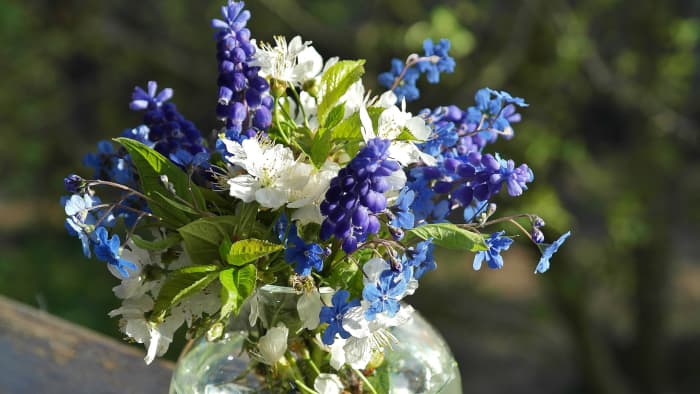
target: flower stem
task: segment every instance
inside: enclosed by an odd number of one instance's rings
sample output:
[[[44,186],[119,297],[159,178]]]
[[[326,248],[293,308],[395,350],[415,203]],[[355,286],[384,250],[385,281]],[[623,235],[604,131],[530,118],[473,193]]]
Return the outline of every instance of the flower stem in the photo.
[[[376,390],[363,373],[357,369],[353,368],[353,370],[358,376],[362,381],[363,383],[372,394],[378,394]]]
[[[411,67],[418,63],[425,61],[434,61],[435,56],[418,57],[415,53],[414,55],[409,56],[406,61],[404,67],[398,77],[396,77],[390,89],[388,90],[394,90],[398,86],[408,70]]]
[[[307,386],[299,379],[295,379],[294,382],[301,390],[303,393],[314,394],[318,394],[318,392],[312,389]]]

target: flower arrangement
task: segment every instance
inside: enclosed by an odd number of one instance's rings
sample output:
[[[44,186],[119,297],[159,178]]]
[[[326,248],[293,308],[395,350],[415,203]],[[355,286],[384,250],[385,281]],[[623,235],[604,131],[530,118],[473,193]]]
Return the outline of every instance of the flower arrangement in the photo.
[[[123,305],[109,314],[120,319],[120,328],[130,340],[145,344],[147,364],[166,352],[176,330],[186,324],[188,338],[203,335],[215,340],[227,320],[245,311],[255,331],[246,345],[253,368],[272,382],[290,382],[302,392],[338,393],[360,378],[371,393],[375,391],[366,373],[361,373],[393,339],[389,329],[409,320],[413,309],[399,301],[414,293],[422,276],[435,268],[434,246],[474,252],[473,268],[478,270],[484,262],[493,270],[503,267],[501,253],[511,246],[514,236],[502,231],[487,232],[492,225],[509,222],[543,253],[534,271],[542,274],[569,232],[550,244],[544,243],[543,220],[534,213],[495,218],[497,197],[522,195],[534,178],[529,167],[485,151],[496,139],[511,139],[525,101],[506,92],[484,88],[475,93],[475,104],[463,110],[454,105],[408,113],[406,103],[420,98],[416,83],[423,77],[433,85],[455,68],[448,40],[424,41],[424,55],[411,54],[405,61],[393,59],[390,71],[380,74],[379,83],[388,90],[377,96],[364,90],[362,60],[323,59],[309,41],[276,37],[271,45],[254,41],[246,25],[251,15],[242,2],[229,1],[222,9],[222,19],[214,19],[218,66],[217,129],[209,139],[172,104],[173,89],[159,89],[155,81],[134,89],[130,109],[144,113],[142,123],[112,141],[103,141],[83,162],[95,171],[90,180],[73,174],[63,180],[70,195],[62,198],[68,232],[80,239],[84,254],[102,260],[121,283],[113,289]],[[291,286],[301,294],[298,307],[304,341],[292,348],[287,345],[289,330],[285,325],[257,320],[257,289],[266,284]],[[314,364],[311,376],[281,373],[291,353]],[[324,304],[319,289],[333,288],[332,300]]]

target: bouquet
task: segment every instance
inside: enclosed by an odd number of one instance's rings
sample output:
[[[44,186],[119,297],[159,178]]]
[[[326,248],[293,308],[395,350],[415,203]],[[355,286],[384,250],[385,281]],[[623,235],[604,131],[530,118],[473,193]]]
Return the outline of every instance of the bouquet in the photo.
[[[250,16],[243,3],[230,0],[222,9],[222,19],[213,19],[218,63],[218,91],[215,106],[218,123],[212,135],[205,135],[172,104],[173,89],[159,89],[155,81],[134,89],[129,108],[143,114],[142,123],[112,141],[103,141],[83,161],[94,173],[89,179],[73,174],[63,180],[70,195],[62,198],[68,232],[80,239],[84,254],[102,260],[121,283],[112,290],[123,303],[110,313],[129,340],[145,344],[147,364],[165,353],[177,329],[186,324],[188,339],[203,335],[213,340],[220,336],[225,322],[245,311],[254,331],[245,345],[253,368],[273,386],[295,387],[304,392],[339,393],[360,379],[370,388],[368,366],[393,341],[389,329],[409,321],[413,309],[399,301],[415,292],[421,277],[438,266],[432,254],[436,246],[474,253],[473,269],[503,267],[502,252],[508,250],[517,234],[489,230],[493,225],[509,223],[542,252],[535,273],[547,272],[550,259],[570,233],[546,244],[541,229],[546,223],[534,213],[497,217],[497,200],[522,195],[535,177],[528,166],[486,151],[498,139],[511,139],[525,101],[506,92],[484,88],[475,93],[475,104],[465,109],[452,105],[410,112],[406,104],[419,98],[418,80],[434,84],[455,68],[448,40],[424,41],[424,53],[392,60],[391,69],[377,77],[386,90],[377,95],[365,90],[363,60],[324,59],[307,40],[276,37],[272,43],[255,42],[246,26]],[[290,286],[301,294],[298,309],[304,341],[288,347],[289,327],[257,319],[257,290],[268,284]],[[308,377],[290,372],[290,357],[312,359],[314,368]],[[324,302],[319,293],[321,288],[332,288],[332,300]]]

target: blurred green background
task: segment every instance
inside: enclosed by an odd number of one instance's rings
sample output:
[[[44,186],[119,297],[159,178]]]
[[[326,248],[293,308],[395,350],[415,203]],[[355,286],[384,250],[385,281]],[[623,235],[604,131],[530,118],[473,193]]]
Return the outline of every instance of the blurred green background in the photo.
[[[537,180],[523,198],[502,204],[510,210],[540,213],[547,221],[546,233],[549,239],[571,227],[573,234],[545,276],[532,275],[538,253],[526,245],[509,250],[503,271],[471,271],[471,256],[441,254],[439,270],[426,276],[420,291],[409,300],[444,333],[460,363],[465,393],[700,393],[700,248],[698,241],[700,214],[700,164],[698,144],[700,116],[700,1],[584,0],[454,1],[396,0],[355,2],[334,0],[259,0],[248,4],[254,16],[249,25],[255,38],[270,42],[273,34],[304,36],[326,57],[368,58],[365,84],[378,92],[375,76],[388,68],[390,58],[420,52],[423,38],[451,38],[458,69],[439,85],[422,85],[422,101],[409,109],[445,104],[472,105],[474,90],[484,86],[510,91],[530,102],[511,142],[500,142],[493,148],[533,168]],[[216,67],[209,19],[218,15],[219,1],[12,1],[0,1],[0,293],[118,338],[117,324],[105,314],[118,305],[110,290],[117,284],[101,263],[83,258],[78,240],[66,236],[59,199],[63,176],[70,172],[91,175],[79,162],[98,142],[140,122],[127,106],[132,88],[151,79],[174,88],[177,107],[205,132],[215,127]]]

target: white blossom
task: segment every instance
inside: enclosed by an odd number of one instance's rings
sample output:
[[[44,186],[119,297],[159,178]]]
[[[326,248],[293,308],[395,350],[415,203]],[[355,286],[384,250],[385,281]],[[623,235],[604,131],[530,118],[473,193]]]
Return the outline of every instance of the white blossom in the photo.
[[[421,117],[415,116],[405,110],[405,100],[400,108],[393,105],[383,111],[378,120],[378,126],[375,133],[372,122],[365,107],[360,108],[360,116],[363,137],[366,141],[370,139],[378,137],[391,140],[392,143],[389,149],[389,156],[398,161],[401,165],[406,166],[421,161],[428,165],[434,165],[436,162],[435,158],[420,151],[416,145],[410,141],[395,141],[405,129],[409,131],[417,141],[424,141],[428,139],[431,133],[430,129]],[[381,101],[388,101],[390,97],[388,96]]]
[[[275,364],[283,356],[286,351],[287,347],[288,328],[282,324],[269,329],[267,333],[259,339],[258,346],[260,361],[266,364],[271,365]]]
[[[338,376],[334,374],[320,373],[316,378],[314,382],[314,389],[320,394],[338,394],[342,393],[344,388],[342,382]]]
[[[146,250],[142,249],[137,246],[130,240],[122,250],[121,257],[133,263],[137,268],[135,271],[131,272],[128,278],[123,278],[112,264],[107,267],[113,275],[122,279],[120,285],[113,287],[113,291],[116,297],[123,299],[141,296],[161,285],[161,280],[155,280],[147,281],[146,275],[143,271],[144,267],[151,265],[162,266],[159,255],[155,253],[150,253]]]
[[[136,342],[144,344],[147,349],[147,353],[144,359],[148,365],[154,360],[156,356],[162,356],[167,350],[173,339],[174,332],[184,323],[184,317],[178,313],[173,313],[169,315],[159,324],[151,322],[145,317],[146,313],[151,311],[153,307],[153,299],[147,295],[125,300],[120,308],[114,310],[108,313],[110,317],[121,316],[120,325],[121,331]]]
[[[246,139],[240,144],[234,141],[222,139],[230,156],[226,157],[230,163],[242,168],[247,173],[233,177],[227,181],[230,188],[230,195],[246,202],[256,201],[264,207],[276,209],[287,203],[290,185],[288,174],[297,164],[290,149],[280,144],[261,142],[257,139]]]
[[[340,169],[340,165],[328,159],[319,170],[308,164],[308,173],[304,174],[304,179],[296,178],[296,185],[300,184],[304,187],[290,188],[290,203],[286,205],[291,208],[296,208],[292,215],[292,220],[298,221],[302,224],[313,223],[321,223],[323,220],[320,210],[320,205],[324,198],[332,179],[337,176]],[[302,166],[298,165],[299,169]]]
[[[299,85],[303,84],[304,82],[314,78],[322,71],[323,65],[323,60],[321,56],[311,45],[310,41],[303,42],[300,36],[295,36],[288,44],[285,37],[277,36],[274,39],[275,43],[274,47],[268,44],[262,44],[256,51],[253,61],[251,65],[260,67],[260,75],[264,77]]]

